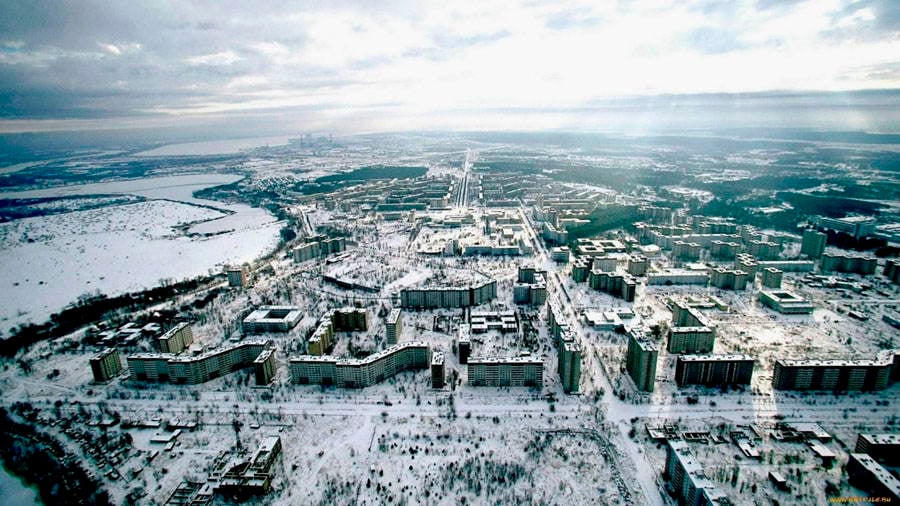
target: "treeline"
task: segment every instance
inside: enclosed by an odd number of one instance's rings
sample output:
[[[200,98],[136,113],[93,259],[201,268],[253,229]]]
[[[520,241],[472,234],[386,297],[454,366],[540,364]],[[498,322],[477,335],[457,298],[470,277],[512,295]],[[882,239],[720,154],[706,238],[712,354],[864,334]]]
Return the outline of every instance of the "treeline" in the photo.
[[[0,408],[0,457],[7,468],[15,474],[24,478],[27,483],[37,485],[42,502],[47,505],[111,505],[107,492],[100,487],[100,483],[90,477],[74,455],[67,453],[60,442],[48,435],[38,431],[33,426],[15,422],[9,415],[5,408]]]
[[[0,357],[13,357],[21,350],[26,349],[37,342],[66,335],[90,323],[100,320],[108,313],[123,310],[137,311],[171,297],[194,289],[213,280],[216,276],[207,276],[137,292],[111,297],[102,294],[91,296],[83,296],[74,304],[67,307],[60,312],[52,314],[48,322],[41,324],[27,324],[13,330],[10,337],[0,342]]]
[[[580,238],[592,237],[606,231],[618,228],[625,228],[631,226],[634,222],[639,220],[637,206],[609,205],[603,205],[596,208],[588,217],[591,223],[569,227],[567,228],[570,246],[573,246],[575,241]]]

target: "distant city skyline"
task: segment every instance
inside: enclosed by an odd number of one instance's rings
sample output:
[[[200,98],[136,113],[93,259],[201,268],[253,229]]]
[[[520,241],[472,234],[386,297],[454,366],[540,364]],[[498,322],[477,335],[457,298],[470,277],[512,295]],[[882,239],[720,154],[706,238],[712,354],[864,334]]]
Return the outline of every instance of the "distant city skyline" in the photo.
[[[770,1],[715,2],[702,0],[676,3],[646,1],[592,2],[390,2],[376,7],[364,2],[267,3],[259,6],[238,2],[86,2],[4,1],[0,8],[0,133],[203,126],[272,132],[272,124],[284,130],[325,130],[348,133],[426,129],[500,130],[505,129],[641,130],[667,127],[764,126],[842,128],[881,131],[900,131],[900,3],[888,0]]]

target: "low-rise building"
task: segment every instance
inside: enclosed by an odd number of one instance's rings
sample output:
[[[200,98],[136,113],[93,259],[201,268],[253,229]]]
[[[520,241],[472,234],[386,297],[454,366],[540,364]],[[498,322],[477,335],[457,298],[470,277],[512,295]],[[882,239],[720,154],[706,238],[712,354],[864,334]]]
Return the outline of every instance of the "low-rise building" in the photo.
[[[261,306],[252,312],[242,321],[242,329],[244,334],[252,334],[274,332],[286,332],[293,328],[299,322],[302,317],[302,313],[298,307],[290,306]]]
[[[667,440],[666,473],[668,477],[668,487],[678,499],[679,504],[685,506],[707,506],[731,504],[718,487],[706,477],[700,464],[693,455],[687,442],[680,440],[671,440]]]
[[[509,310],[510,311],[470,312],[470,317],[469,328],[471,332],[476,334],[483,333],[494,330],[504,333],[513,333],[518,331],[518,319],[515,311]]]
[[[808,314],[813,312],[814,308],[813,304],[793,292],[785,290],[760,290],[758,297],[760,302],[764,305],[777,312],[784,314]]]
[[[229,286],[246,287],[249,285],[250,268],[246,263],[240,266],[232,266],[226,267],[225,271],[228,279]]]
[[[241,498],[265,494],[269,492],[275,468],[275,463],[281,453],[282,445],[278,436],[264,438],[259,447],[252,455],[249,460],[230,467],[217,477],[215,488],[216,493],[231,497]]]

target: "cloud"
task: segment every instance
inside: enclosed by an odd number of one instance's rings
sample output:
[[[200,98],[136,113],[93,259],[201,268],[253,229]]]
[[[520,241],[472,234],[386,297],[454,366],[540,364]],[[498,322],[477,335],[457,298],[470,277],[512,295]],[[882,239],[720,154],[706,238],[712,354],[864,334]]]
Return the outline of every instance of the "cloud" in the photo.
[[[75,4],[50,0],[5,0],[0,5],[0,117],[8,120],[130,117],[158,114],[167,119],[262,112],[268,115],[298,107],[341,121],[377,109],[388,126],[407,118],[460,111],[575,110],[599,100],[628,96],[712,93],[751,93],[770,90],[841,90],[900,87],[896,55],[900,53],[900,2],[885,0],[816,0],[779,2],[764,0],[661,2],[653,0],[634,0],[618,2],[505,0],[483,3],[399,0],[375,5],[347,0],[318,3],[248,3],[236,1],[187,0],[176,4],[87,0]]]
[[[191,57],[186,59],[187,62],[192,65],[208,65],[215,66],[230,65],[243,59],[232,50],[215,53]]]

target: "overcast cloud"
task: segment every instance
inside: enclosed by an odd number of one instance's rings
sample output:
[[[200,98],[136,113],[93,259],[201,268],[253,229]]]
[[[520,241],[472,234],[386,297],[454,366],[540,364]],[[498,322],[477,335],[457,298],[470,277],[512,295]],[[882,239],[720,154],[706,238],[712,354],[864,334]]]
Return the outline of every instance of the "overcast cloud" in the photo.
[[[292,125],[351,130],[381,130],[444,127],[470,129],[521,126],[515,111],[545,112],[544,117],[564,117],[566,113],[621,97],[718,93],[738,94],[778,91],[824,92],[900,88],[900,3],[895,0],[713,1],[675,2],[650,1],[588,2],[498,1],[494,2],[402,1],[373,6],[377,2],[135,2],[3,0],[0,4],[0,132],[156,125],[236,119],[246,115]]]

